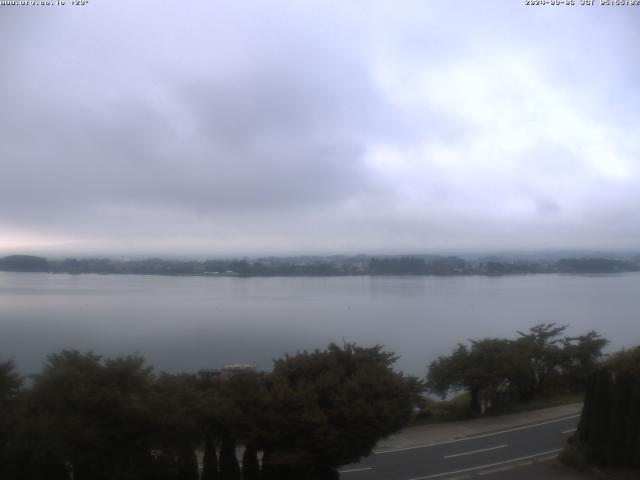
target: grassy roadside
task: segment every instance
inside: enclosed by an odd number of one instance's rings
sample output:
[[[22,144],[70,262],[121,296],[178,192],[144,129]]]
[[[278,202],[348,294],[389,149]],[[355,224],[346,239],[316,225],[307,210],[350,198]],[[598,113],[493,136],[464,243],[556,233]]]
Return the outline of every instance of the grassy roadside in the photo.
[[[469,409],[470,397],[468,393],[463,393],[448,400],[438,401],[430,399],[426,399],[425,407],[414,417],[408,426],[416,426],[447,422],[467,420],[471,418],[469,415]],[[519,403],[496,409],[490,411],[484,416],[491,416],[524,412],[564,405],[582,402],[584,399],[584,394],[580,393],[566,393],[550,396],[542,397],[533,401],[524,403]]]

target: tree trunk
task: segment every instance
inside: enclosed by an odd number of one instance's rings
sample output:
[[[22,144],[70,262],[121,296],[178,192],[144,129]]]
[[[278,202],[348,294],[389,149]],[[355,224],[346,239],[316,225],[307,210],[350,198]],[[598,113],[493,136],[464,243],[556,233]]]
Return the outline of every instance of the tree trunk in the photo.
[[[194,451],[189,449],[180,452],[178,463],[178,480],[199,480],[197,458]]]
[[[261,468],[261,474],[262,480],[277,480],[277,476],[275,474],[273,466],[270,460],[270,455],[268,451],[263,451],[262,463]]]
[[[240,468],[236,456],[236,442],[226,431],[223,436],[220,454],[220,480],[240,480],[241,478]]]
[[[92,471],[91,467],[88,463],[84,462],[78,462],[74,464],[73,472],[73,480],[92,480]]]
[[[176,461],[174,455],[168,452],[161,452],[161,453],[156,461],[156,472],[158,480],[173,480],[177,478],[178,471]]]
[[[243,480],[260,480],[260,469],[258,460],[257,455],[257,448],[252,445],[247,445],[245,451],[243,455],[242,470],[242,476]]]
[[[471,416],[476,416],[481,413],[480,398],[479,394],[481,390],[477,387],[473,387],[470,391],[471,397],[470,401],[469,410]]]
[[[271,454],[267,451],[263,452],[261,475],[262,480],[306,480],[307,476],[303,472],[301,474],[293,469],[284,465],[274,463],[271,459]]]
[[[23,465],[18,465],[18,470],[22,477],[27,479],[34,478],[45,478],[48,480],[68,480],[71,478],[70,471],[63,465],[55,463],[37,463],[29,461]]]
[[[212,433],[207,432],[205,436],[205,443],[203,461],[203,468],[201,480],[218,480],[218,463],[214,438]]]

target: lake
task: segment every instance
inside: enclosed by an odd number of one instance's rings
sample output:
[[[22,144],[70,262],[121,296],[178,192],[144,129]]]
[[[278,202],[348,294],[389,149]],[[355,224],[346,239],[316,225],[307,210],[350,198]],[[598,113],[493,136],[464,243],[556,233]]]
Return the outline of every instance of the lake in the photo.
[[[366,346],[379,343],[401,356],[395,367],[411,374],[424,376],[428,363],[439,355],[447,354],[460,341],[494,336],[509,337],[542,321],[569,324],[568,334],[575,335],[595,329],[611,341],[611,350],[640,344],[640,273],[608,275],[539,275],[492,277],[472,276],[450,277],[369,277],[293,278],[173,277],[130,275],[79,275],[0,272],[0,361],[12,357],[23,374],[38,371],[47,354],[64,348],[89,349],[104,355],[140,353],[159,370],[192,371],[202,368],[217,368],[232,362],[252,363],[262,369],[269,369],[273,358],[305,349],[323,348],[331,341],[350,341]]]

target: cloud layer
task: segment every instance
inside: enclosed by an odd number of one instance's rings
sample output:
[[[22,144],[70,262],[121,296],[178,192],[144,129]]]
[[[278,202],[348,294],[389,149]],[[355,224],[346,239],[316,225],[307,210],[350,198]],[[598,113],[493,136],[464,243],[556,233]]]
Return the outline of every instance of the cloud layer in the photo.
[[[640,122],[638,8],[629,7],[526,7],[512,2],[433,4],[421,2],[270,2],[266,4],[199,2],[185,3],[95,1],[84,7],[0,7],[0,41],[9,47],[0,51],[0,250],[114,253],[214,254],[311,253],[586,247],[591,248],[631,248],[640,240],[640,160],[640,141],[635,133]]]

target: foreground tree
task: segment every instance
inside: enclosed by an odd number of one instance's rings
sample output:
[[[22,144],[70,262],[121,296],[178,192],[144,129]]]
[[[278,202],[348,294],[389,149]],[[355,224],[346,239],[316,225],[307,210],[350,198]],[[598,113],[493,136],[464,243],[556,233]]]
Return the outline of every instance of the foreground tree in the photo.
[[[17,446],[16,441],[19,426],[18,419],[20,405],[19,402],[19,396],[23,381],[16,371],[13,361],[7,361],[0,364],[0,478],[9,478],[16,475],[19,467],[16,463]]]
[[[31,387],[23,390],[12,363],[0,363],[0,477],[23,480],[199,480],[195,450],[204,447],[202,480],[310,479],[337,479],[337,468],[369,454],[379,439],[401,429],[409,419],[421,389],[421,382],[414,378],[406,378],[391,369],[396,357],[380,347],[364,348],[351,344],[340,346],[331,344],[326,350],[300,353],[277,360],[272,373],[264,376],[251,372],[235,374],[229,377],[204,379],[185,374],[154,374],[142,358],[136,356],[106,359],[92,353],[65,351],[49,356],[40,375],[35,376]],[[236,455],[236,445],[245,447],[241,470]],[[215,451],[220,444],[220,462]],[[262,468],[258,459],[262,451]]]
[[[582,414],[576,435],[572,439],[572,444],[568,449],[575,449],[580,455],[584,455],[589,463],[601,466],[640,468],[640,385],[640,346],[632,350],[622,352],[613,356],[603,365],[598,367],[590,376]]]
[[[163,469],[171,471],[175,470],[179,480],[198,480],[198,469],[195,451],[203,441],[199,420],[201,412],[204,407],[202,397],[197,387],[197,379],[194,375],[186,374],[170,374],[162,372],[150,386],[148,406],[154,420],[151,435],[151,440],[154,451],[160,451],[163,455]]]
[[[260,476],[260,467],[258,459],[258,453],[257,448],[251,444],[246,446],[243,456],[242,467],[242,480],[259,480]]]
[[[241,472],[236,453],[236,441],[227,430],[222,437],[220,452],[220,480],[240,480],[241,476]]]
[[[22,379],[19,374],[15,370],[15,364],[11,360],[0,363],[0,406],[5,407],[6,408],[16,397],[22,385]]]
[[[469,346],[460,343],[449,356],[442,356],[431,363],[427,376],[427,389],[443,397],[452,392],[465,391],[470,394],[470,414],[475,415],[481,412],[482,399],[494,404],[507,403],[513,400],[530,401],[546,391],[584,390],[587,377],[602,357],[602,351],[608,342],[594,331],[578,337],[561,337],[567,327],[542,323],[531,328],[526,332],[518,332],[519,337],[515,339],[487,339],[471,341]]]
[[[103,361],[100,357],[91,353],[84,354],[74,351],[64,351],[59,354],[49,356],[41,375],[36,377],[30,397],[31,422],[34,426],[35,450],[32,454],[35,463],[43,459],[65,467],[73,476],[74,480],[122,478],[147,478],[152,464],[150,434],[154,431],[153,420],[148,409],[150,385],[152,381],[151,369],[144,365],[144,359],[135,356]]]
[[[516,373],[510,380],[516,386],[520,399],[524,401],[529,401],[536,397],[550,377],[559,372],[559,368],[566,364],[568,360],[566,351],[562,349],[563,339],[559,336],[566,330],[567,326],[557,326],[553,323],[547,324],[543,323],[530,328],[528,332],[517,331],[520,337],[513,342],[514,352],[514,359],[516,366]]]
[[[503,339],[485,339],[478,341],[472,341],[470,347],[460,343],[450,356],[443,356],[431,363],[427,377],[427,385],[428,389],[444,398],[450,391],[468,391],[470,395],[469,412],[471,416],[481,413],[481,400],[495,397],[498,390],[502,387],[512,371],[512,351],[510,342]]]
[[[203,461],[203,467],[201,476],[201,480],[218,480],[218,464],[214,432],[210,429],[205,427],[203,432],[205,440],[204,442]]]
[[[340,346],[332,344],[324,351],[305,352],[275,360],[274,371],[268,380],[268,396],[265,409],[260,420],[263,437],[260,442],[264,452],[263,478],[336,478],[335,468],[345,464],[355,462],[370,453],[378,440],[400,430],[408,421],[412,411],[412,391],[406,379],[391,368],[396,358],[392,353],[383,351],[382,347],[364,348],[351,344]]]
[[[575,337],[566,337],[563,341],[563,349],[565,356],[563,363],[563,367],[564,379],[570,383],[571,388],[583,390],[586,388],[589,377],[601,360],[603,356],[603,350],[610,342],[595,331],[591,331],[586,334]]]
[[[210,444],[215,437],[220,442],[219,475],[220,480],[238,480],[242,475],[245,480],[253,478],[253,466],[258,465],[257,446],[264,435],[261,429],[261,419],[264,411],[266,394],[264,377],[254,371],[245,371],[239,370],[220,378],[203,380],[202,387],[206,408],[202,423],[206,428]],[[213,467],[208,466],[211,461],[215,462],[213,443],[209,450],[206,475],[213,476]],[[236,454],[236,446],[245,446],[243,461],[242,474]]]

